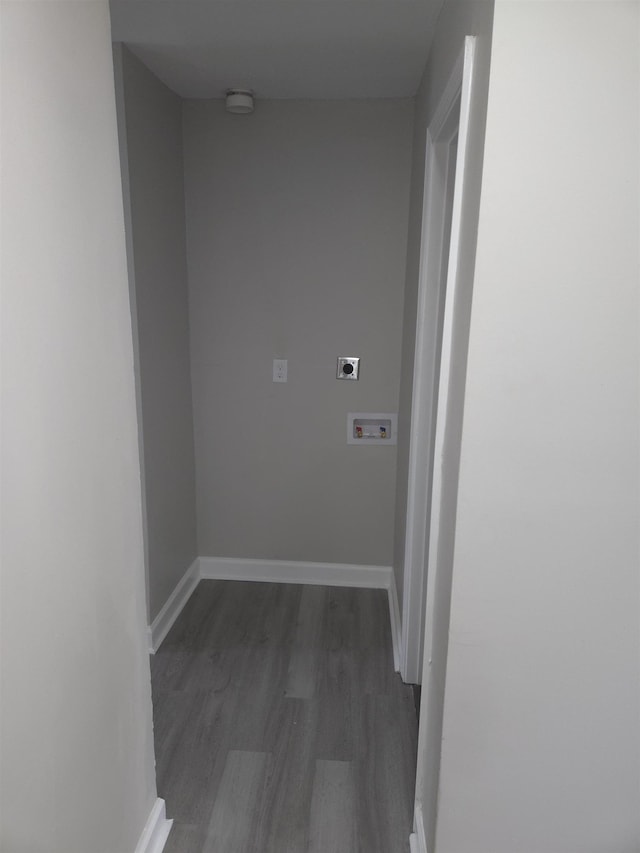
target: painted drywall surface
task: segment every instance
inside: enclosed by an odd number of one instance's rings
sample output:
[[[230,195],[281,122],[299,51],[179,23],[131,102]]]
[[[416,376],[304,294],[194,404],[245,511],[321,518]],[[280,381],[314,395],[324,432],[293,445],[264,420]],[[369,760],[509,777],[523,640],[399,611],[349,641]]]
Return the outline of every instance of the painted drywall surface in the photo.
[[[185,103],[185,169],[197,476],[199,550],[205,555],[389,565],[391,560],[395,487],[395,447],[347,446],[347,412],[393,412],[397,410],[411,140],[412,106],[411,100],[330,102],[258,101],[255,113],[249,117],[228,116],[219,101]],[[336,359],[338,355],[361,356],[361,379],[357,382],[336,380]],[[288,358],[288,383],[272,383],[272,359]]]
[[[107,3],[47,2],[2,4],[2,479],[2,689],[0,850],[10,853],[132,853],[156,797],[154,773],[149,664],[146,652],[142,533],[132,354],[108,10]]]
[[[115,38],[133,46],[134,53],[175,92],[188,99],[219,98],[229,85],[251,85],[265,99],[355,99],[412,97],[419,81],[429,43],[443,0],[395,3],[376,2],[348,4],[316,3],[296,7],[278,0],[238,4],[163,0],[159,3],[112,0],[110,4]]]
[[[122,45],[116,45],[115,60],[121,74],[124,127],[127,148],[120,153],[126,172],[124,185],[127,210],[129,268],[137,363],[137,390],[141,428],[147,559],[148,617],[151,623],[197,555],[193,421],[189,345],[189,326],[182,143],[182,102]]]
[[[409,437],[410,433],[417,311],[427,129],[458,58],[463,49],[465,36],[472,35],[478,38],[478,58],[481,87],[487,88],[493,9],[493,0],[446,0],[440,15],[429,58],[415,101],[406,274],[403,326],[398,434],[398,458],[394,536],[394,573],[401,603],[404,584],[405,539],[409,461]],[[472,144],[474,161],[472,177],[479,183],[481,174],[484,115],[474,119]]]
[[[436,853],[628,853],[640,849],[639,809],[638,465],[639,97],[639,8],[637,3],[499,3],[496,7],[483,185],[463,433]]]

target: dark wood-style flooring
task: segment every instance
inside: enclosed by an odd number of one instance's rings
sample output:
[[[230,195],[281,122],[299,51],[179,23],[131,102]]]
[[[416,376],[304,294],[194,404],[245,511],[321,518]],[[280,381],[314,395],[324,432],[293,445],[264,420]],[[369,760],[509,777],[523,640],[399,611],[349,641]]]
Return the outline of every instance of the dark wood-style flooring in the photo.
[[[412,819],[417,727],[412,691],[394,671],[386,591],[376,590],[227,581],[202,581],[157,653],[151,659],[158,794],[166,800],[167,814],[175,822],[164,853],[408,853]]]

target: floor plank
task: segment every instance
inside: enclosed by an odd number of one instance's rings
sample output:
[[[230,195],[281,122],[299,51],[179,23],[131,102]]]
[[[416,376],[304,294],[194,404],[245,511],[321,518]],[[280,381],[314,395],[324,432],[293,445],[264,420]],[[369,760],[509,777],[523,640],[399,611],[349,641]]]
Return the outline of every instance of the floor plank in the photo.
[[[174,821],[166,853],[330,853],[408,853],[411,830],[417,727],[412,691],[393,670],[387,594],[379,590],[222,581],[202,581],[155,656],[151,658],[158,791]]]
[[[203,853],[254,853],[261,848],[254,841],[255,826],[258,810],[257,805],[263,797],[269,756],[265,753],[238,751],[229,751],[204,842]]]
[[[320,586],[304,586],[300,603],[293,648],[291,654],[285,694],[288,698],[310,699],[315,694],[318,669],[318,658],[321,652],[320,639],[324,604],[326,593],[325,588]]]
[[[358,849],[355,804],[355,787],[352,762],[328,761],[321,760],[316,762],[311,805],[309,842],[308,853],[353,853]]]
[[[261,818],[261,836],[264,840],[261,850],[265,853],[299,853],[308,849],[309,817],[315,759],[315,745],[319,708],[317,702],[285,698],[282,703],[283,712],[277,737],[273,746],[273,756]]]

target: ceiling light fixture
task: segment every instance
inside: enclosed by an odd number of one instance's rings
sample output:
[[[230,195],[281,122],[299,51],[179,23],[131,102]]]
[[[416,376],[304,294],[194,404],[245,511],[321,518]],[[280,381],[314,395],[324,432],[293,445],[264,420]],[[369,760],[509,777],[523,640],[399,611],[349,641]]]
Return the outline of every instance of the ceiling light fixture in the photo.
[[[226,93],[226,110],[231,113],[236,114],[249,114],[253,112],[254,108],[254,95],[252,91],[247,89],[229,89]]]

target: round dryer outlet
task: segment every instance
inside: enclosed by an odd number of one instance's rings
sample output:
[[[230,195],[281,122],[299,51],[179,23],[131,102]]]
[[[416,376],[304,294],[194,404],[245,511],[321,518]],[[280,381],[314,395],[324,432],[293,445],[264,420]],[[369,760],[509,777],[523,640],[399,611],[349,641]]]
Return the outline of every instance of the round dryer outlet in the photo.
[[[355,380],[359,380],[359,369],[360,357],[338,357],[337,362],[337,372],[336,376],[338,379]]]

